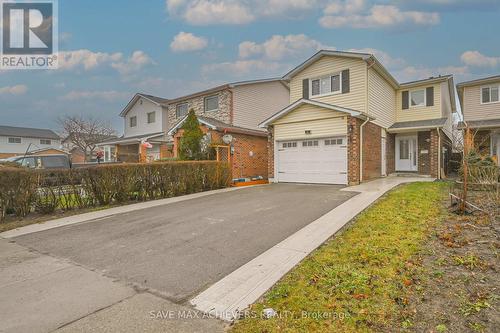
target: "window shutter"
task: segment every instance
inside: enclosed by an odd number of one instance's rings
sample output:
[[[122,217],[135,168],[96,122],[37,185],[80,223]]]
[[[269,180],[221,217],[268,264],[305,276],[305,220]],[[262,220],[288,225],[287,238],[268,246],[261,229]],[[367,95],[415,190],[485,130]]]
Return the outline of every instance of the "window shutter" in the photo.
[[[342,71],[342,93],[349,93],[350,91],[350,74],[349,69],[347,69]]]
[[[402,109],[404,110],[409,108],[409,91],[402,91]]]
[[[303,79],[303,98],[305,99],[309,99],[309,79]]]
[[[426,90],[426,106],[434,106],[434,87],[427,87]]]

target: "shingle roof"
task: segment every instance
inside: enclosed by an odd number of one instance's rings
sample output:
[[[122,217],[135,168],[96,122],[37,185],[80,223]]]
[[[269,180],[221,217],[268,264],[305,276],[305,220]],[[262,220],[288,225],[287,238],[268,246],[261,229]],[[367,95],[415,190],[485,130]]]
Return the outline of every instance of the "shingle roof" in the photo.
[[[164,104],[168,103],[169,100],[168,99],[155,96],[141,93],[139,95],[143,96],[159,104]]]
[[[416,121],[412,121],[398,122],[389,127],[389,129],[421,128],[432,127],[439,127],[443,126],[446,122],[448,118],[439,118],[437,119],[422,120]]]
[[[479,120],[473,121],[467,121],[467,125],[472,128],[481,128],[496,127],[500,127],[500,118],[498,119]],[[458,126],[458,128],[465,128],[465,124],[461,121]]]
[[[26,137],[33,138],[56,139],[61,139],[54,131],[48,129],[28,128],[22,127],[4,126],[0,125],[0,136]]]
[[[215,119],[203,116],[197,116],[198,120],[202,123],[207,125],[218,131],[225,131],[229,132],[261,136],[267,136],[267,133],[261,130],[247,128],[236,126],[231,125]],[[187,115],[182,118],[167,132],[169,135],[173,135],[176,131],[186,119]]]

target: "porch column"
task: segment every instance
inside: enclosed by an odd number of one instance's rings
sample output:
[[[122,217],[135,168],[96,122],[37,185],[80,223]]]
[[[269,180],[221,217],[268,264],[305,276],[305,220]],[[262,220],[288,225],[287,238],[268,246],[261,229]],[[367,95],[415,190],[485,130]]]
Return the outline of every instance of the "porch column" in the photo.
[[[145,163],[147,160],[147,148],[142,145],[144,144],[140,143],[139,146],[139,163]]]

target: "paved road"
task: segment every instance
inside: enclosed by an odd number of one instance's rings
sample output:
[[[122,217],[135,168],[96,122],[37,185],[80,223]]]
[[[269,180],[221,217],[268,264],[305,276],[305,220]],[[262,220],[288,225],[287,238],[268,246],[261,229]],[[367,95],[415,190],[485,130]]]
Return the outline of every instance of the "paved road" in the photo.
[[[80,265],[100,271],[107,276],[117,278],[134,284],[141,288],[155,291],[164,297],[177,303],[183,302],[313,221],[351,197],[355,193],[339,191],[340,186],[325,186],[282,184],[254,187],[231,192],[218,194],[172,204],[110,217],[96,222],[90,222],[31,234],[15,238],[17,243],[53,256],[68,259]]]

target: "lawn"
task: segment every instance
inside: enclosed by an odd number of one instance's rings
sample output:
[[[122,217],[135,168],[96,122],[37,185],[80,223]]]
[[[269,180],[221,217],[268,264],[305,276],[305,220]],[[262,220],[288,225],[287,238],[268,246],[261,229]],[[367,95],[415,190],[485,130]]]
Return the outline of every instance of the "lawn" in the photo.
[[[446,183],[414,183],[396,188],[357,217],[347,229],[324,244],[290,272],[278,283],[257,303],[252,306],[246,317],[236,323],[232,328],[233,332],[272,332],[276,331],[303,332],[362,332],[395,331],[403,328],[406,324],[402,317],[408,305],[408,290],[413,283],[413,278],[419,267],[413,260],[414,256],[423,249],[435,226],[441,222],[446,213],[442,203],[446,196]],[[267,319],[262,316],[263,310],[272,307],[276,312],[275,316]]]

